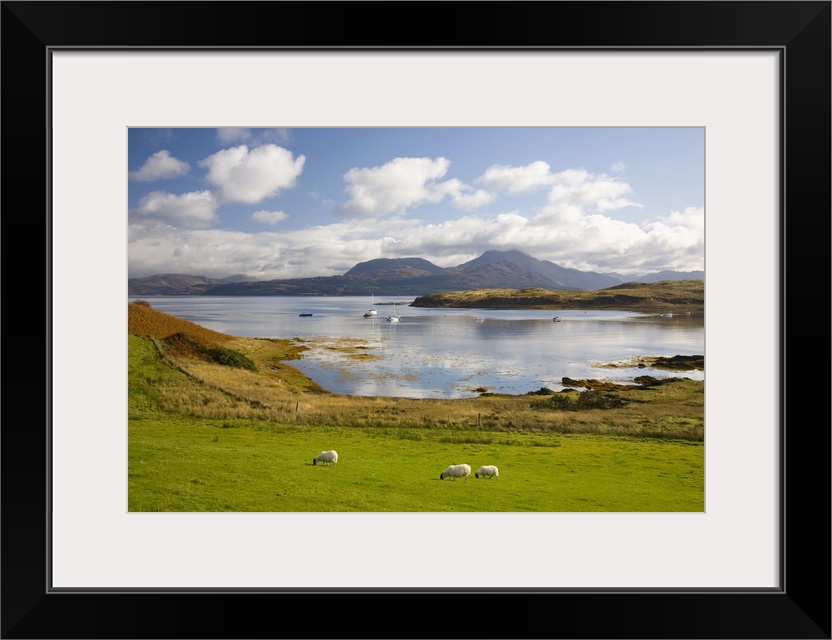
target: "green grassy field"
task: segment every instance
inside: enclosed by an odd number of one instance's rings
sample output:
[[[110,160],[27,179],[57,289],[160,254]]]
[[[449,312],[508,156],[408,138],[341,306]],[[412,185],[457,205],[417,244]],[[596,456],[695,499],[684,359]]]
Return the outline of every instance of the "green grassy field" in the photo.
[[[128,504],[130,512],[590,512],[700,512],[704,510],[704,384],[692,381],[613,392],[599,397],[615,408],[579,408],[580,394],[558,394],[559,403],[546,396],[486,396],[456,400],[412,400],[389,398],[358,398],[325,393],[285,362],[299,356],[291,342],[210,336],[198,339],[199,329],[164,318],[165,330],[154,327],[153,314],[141,309],[142,330],[128,336]],[[498,465],[499,479],[438,479],[448,464]],[[326,448],[339,452],[338,465],[312,465],[312,458]]]
[[[702,445],[688,442],[583,435],[505,434],[488,444],[469,443],[475,434],[456,432],[450,436],[432,429],[313,428],[262,423],[213,423],[192,419],[166,420],[131,420],[129,427],[129,511],[277,511],[306,512],[357,511],[415,512],[469,511],[488,512],[580,512],[701,511],[703,507]],[[438,479],[447,465],[467,462],[475,473],[482,464],[497,464],[500,478]],[[312,465],[312,459],[319,451],[332,448],[340,452],[338,465]]]

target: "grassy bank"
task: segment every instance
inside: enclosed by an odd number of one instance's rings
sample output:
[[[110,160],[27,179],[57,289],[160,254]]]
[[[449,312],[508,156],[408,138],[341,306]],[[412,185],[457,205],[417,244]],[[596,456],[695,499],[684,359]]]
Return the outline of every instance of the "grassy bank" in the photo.
[[[545,390],[524,396],[489,395],[455,400],[356,397],[327,393],[287,363],[302,355],[303,346],[294,342],[202,334],[202,328],[133,303],[129,307],[129,509],[133,511],[702,511],[704,504],[704,383],[680,378],[664,383],[646,376],[639,384],[553,394]],[[471,465],[496,464],[502,471],[498,480],[439,481],[439,473],[449,465],[463,462]],[[340,453],[338,466],[313,466],[310,461],[319,451],[332,448]]]

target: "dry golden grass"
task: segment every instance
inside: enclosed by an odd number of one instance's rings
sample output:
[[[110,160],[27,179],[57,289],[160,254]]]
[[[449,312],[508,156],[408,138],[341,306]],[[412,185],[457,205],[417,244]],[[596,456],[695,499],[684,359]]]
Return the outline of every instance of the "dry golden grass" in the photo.
[[[176,334],[182,334],[204,345],[218,345],[229,341],[233,337],[204,328],[196,324],[158,311],[147,305],[138,301],[128,304],[128,334],[140,337],[166,338]]]

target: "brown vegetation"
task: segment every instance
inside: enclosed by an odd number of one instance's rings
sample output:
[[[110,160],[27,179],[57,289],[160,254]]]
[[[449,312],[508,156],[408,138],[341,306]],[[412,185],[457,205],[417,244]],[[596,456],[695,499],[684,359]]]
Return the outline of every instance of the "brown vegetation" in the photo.
[[[231,336],[210,330],[193,323],[153,309],[145,300],[138,300],[128,305],[128,334],[136,336],[161,339],[180,334],[204,346],[221,344],[232,340]]]
[[[485,289],[445,292],[417,297],[412,306],[418,307],[522,309],[563,309],[628,310],[646,312],[700,313],[704,311],[704,280],[684,280],[653,283],[632,282],[605,289],[592,291],[578,290],[552,290],[537,288],[513,289]]]

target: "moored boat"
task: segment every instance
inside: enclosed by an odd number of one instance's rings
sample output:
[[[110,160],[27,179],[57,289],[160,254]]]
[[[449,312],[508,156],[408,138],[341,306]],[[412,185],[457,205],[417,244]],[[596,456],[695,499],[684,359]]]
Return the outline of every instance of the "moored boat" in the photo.
[[[377,311],[375,307],[374,300],[374,295],[372,298],[372,305],[370,309],[363,314],[363,317],[367,318],[368,317],[373,317],[377,316]]]
[[[396,312],[395,301],[393,304],[393,313],[389,316],[386,318],[387,322],[395,323],[399,323],[401,321],[402,317],[402,316],[396,314]]]

